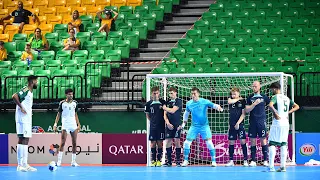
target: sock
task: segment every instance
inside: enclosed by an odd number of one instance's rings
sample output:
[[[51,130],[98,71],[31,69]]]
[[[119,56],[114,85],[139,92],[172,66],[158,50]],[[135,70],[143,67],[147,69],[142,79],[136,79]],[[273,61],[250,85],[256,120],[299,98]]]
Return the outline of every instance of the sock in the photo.
[[[212,162],[213,162],[217,161],[215,159],[215,149],[213,144],[211,140],[207,141],[206,140],[206,144],[209,150]]]
[[[27,166],[28,162],[27,164],[28,158],[28,145],[23,145],[23,166]]]
[[[234,150],[234,145],[229,145],[229,159],[232,160],[233,160]]]
[[[242,149],[244,158],[244,160],[247,160],[248,158],[247,148],[246,144],[241,144]]]
[[[176,157],[176,163],[180,163],[181,149],[182,148],[177,148],[175,149]]]
[[[156,148],[151,148],[151,157],[152,157],[151,161],[156,161]]]
[[[72,162],[75,162],[76,160],[76,154],[72,154]]]
[[[265,145],[261,147],[263,148],[262,149],[263,157],[264,161],[267,161],[268,157],[268,147],[269,146]]]
[[[251,146],[251,157],[252,161],[256,161],[256,146]]]
[[[22,167],[23,163],[22,160],[23,162],[24,148],[22,144],[21,144],[17,144],[17,162],[20,167],[21,165]]]
[[[166,148],[166,151],[168,163],[170,163],[171,165],[172,161],[172,147],[168,147],[170,148]]]
[[[270,146],[269,149],[269,166],[270,168],[274,168],[274,162],[276,154],[276,147],[274,146]]]
[[[280,163],[280,167],[281,167],[285,168],[286,166],[287,152],[288,154],[287,150],[287,146],[281,146],[280,149],[280,157],[281,155]]]
[[[160,161],[161,161],[162,156],[163,152],[163,149],[162,148],[158,148],[157,151],[157,160]]]
[[[190,153],[190,149],[184,149],[184,160],[187,160],[188,162],[188,158]]]
[[[62,160],[63,152],[61,151],[59,151],[58,156],[58,162],[60,162],[61,164]]]

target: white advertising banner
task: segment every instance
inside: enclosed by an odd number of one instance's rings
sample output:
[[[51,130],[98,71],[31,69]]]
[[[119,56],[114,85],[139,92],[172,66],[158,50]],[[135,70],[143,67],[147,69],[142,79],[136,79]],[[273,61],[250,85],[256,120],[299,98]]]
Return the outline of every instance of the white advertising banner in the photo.
[[[57,161],[57,153],[52,154],[52,152],[58,152],[57,146],[61,145],[60,144],[61,138],[61,134],[33,134],[31,139],[29,141],[29,146],[28,150],[29,152],[28,159],[28,163],[32,164],[41,163],[41,164],[50,162],[51,161]],[[79,133],[77,137],[77,146],[76,151],[77,157],[76,161],[80,164],[102,164],[102,134],[95,133],[93,134]],[[18,139],[16,134],[9,134],[9,164],[17,164],[16,147]],[[64,147],[64,151],[62,163],[71,163],[72,148],[71,137],[69,133]]]

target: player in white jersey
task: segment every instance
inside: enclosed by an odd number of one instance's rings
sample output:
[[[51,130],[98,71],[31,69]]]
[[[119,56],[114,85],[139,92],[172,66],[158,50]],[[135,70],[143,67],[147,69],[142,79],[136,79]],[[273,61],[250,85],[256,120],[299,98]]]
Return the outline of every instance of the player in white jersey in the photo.
[[[17,163],[18,161],[17,171],[24,171],[22,172],[31,171],[36,171],[37,169],[32,167],[27,163],[28,155],[28,146],[29,140],[32,136],[32,113],[33,99],[33,95],[32,91],[37,88],[37,82],[38,84],[37,77],[32,75],[28,77],[28,86],[27,86],[23,88],[18,92],[14,94],[13,94],[12,98],[16,105],[15,119],[16,121],[16,129],[18,137],[17,152]]]
[[[70,133],[72,140],[72,160],[71,165],[75,167],[80,165],[76,163],[76,145],[77,135],[80,130],[80,124],[79,119],[77,113],[78,109],[78,105],[76,101],[74,100],[73,99],[73,90],[68,88],[65,92],[66,96],[66,100],[64,100],[60,102],[58,111],[53,128],[54,131],[58,130],[57,129],[57,124],[61,115],[62,121],[62,126],[61,143],[59,149],[57,166],[61,166],[61,164],[63,153],[64,148],[67,136],[67,133]]]
[[[270,129],[269,138],[269,171],[274,173],[275,169],[274,166],[274,162],[276,154],[276,146],[280,146],[280,168],[276,171],[281,172],[285,172],[286,170],[285,168],[287,156],[287,143],[289,132],[289,114],[293,113],[299,109],[299,105],[295,103],[286,96],[281,93],[280,88],[281,90],[281,86],[278,82],[270,84],[270,90],[274,93],[269,104],[269,108],[273,114],[274,118]]]

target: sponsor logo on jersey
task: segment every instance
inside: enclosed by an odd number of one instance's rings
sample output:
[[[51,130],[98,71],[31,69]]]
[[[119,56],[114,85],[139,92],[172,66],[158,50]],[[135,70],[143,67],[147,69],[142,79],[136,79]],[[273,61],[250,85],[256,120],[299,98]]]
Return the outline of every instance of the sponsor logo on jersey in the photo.
[[[314,144],[305,143],[307,144],[303,144],[300,148],[300,154],[304,156],[310,156],[314,154],[316,150],[316,148]]]

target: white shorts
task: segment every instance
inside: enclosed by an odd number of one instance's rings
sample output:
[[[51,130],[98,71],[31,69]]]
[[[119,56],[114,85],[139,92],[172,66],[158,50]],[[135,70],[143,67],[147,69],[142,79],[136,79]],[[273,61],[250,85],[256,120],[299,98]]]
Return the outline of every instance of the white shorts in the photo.
[[[32,124],[28,123],[16,123],[16,132],[19,137],[24,137],[31,138],[32,136]]]
[[[71,131],[72,132],[73,132],[77,129],[77,125],[76,127],[62,127],[62,130],[65,130],[69,135]]]
[[[285,145],[287,144],[289,132],[289,126],[278,126],[272,125],[270,129],[269,138],[268,137],[269,143],[269,144],[274,145],[279,145],[277,146]]]

